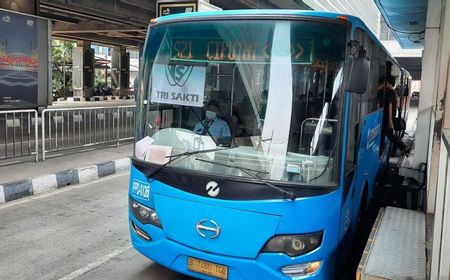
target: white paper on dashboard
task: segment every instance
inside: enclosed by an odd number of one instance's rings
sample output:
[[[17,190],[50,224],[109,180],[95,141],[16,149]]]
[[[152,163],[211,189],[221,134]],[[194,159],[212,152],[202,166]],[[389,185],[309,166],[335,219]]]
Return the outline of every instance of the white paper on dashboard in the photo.
[[[167,163],[170,159],[170,158],[172,151],[172,147],[168,146],[156,145],[150,145],[146,153],[145,160],[146,161],[162,165]]]
[[[152,138],[148,136],[147,136],[135,143],[135,156],[139,159],[144,160],[146,153],[148,149],[152,144],[155,140]]]

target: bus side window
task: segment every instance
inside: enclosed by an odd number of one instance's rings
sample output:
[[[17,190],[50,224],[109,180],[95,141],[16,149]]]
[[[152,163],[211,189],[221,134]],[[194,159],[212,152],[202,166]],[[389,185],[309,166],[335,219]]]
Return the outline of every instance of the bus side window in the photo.
[[[372,52],[370,57],[371,61],[371,67],[370,80],[369,89],[367,95],[367,113],[370,114],[378,110],[379,108],[379,98],[378,93],[380,74],[380,64],[383,59],[380,58],[381,50],[379,46],[377,46],[371,39],[372,47]]]

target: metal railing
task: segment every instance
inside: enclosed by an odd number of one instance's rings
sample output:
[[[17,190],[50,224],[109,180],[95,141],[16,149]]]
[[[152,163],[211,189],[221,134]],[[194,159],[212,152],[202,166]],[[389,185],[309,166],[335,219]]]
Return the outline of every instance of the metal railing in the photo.
[[[442,139],[440,149],[440,156],[437,187],[436,192],[435,211],[433,233],[433,239],[431,255],[431,266],[430,279],[450,279],[450,196],[450,129],[442,129]]]
[[[0,111],[0,159],[5,159],[16,158],[26,156],[35,155],[35,160],[38,161],[38,147],[39,143],[38,134],[38,126],[39,120],[37,110],[12,110],[10,111]]]
[[[42,160],[45,160],[46,153],[63,150],[97,145],[99,144],[114,143],[118,146],[122,140],[134,139],[135,105],[129,106],[107,107],[64,108],[56,109],[45,109],[42,113],[42,126],[41,130],[42,138]]]

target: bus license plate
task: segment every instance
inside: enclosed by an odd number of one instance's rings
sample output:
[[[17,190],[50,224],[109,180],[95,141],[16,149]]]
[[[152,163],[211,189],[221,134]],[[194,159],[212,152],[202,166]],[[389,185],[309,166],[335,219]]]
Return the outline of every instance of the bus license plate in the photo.
[[[220,279],[228,279],[228,267],[226,266],[213,263],[205,261],[191,257],[188,257],[188,270],[200,273],[211,276],[216,277]]]

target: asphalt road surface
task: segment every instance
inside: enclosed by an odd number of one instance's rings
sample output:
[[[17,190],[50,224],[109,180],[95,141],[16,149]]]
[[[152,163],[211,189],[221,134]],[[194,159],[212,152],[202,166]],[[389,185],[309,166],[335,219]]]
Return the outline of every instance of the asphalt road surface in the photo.
[[[0,206],[0,279],[4,280],[39,279],[54,279],[61,280],[84,279],[135,279],[158,280],[181,279],[185,280],[192,279],[169,270],[154,263],[141,255],[130,246],[127,216],[127,198],[128,174],[121,174],[112,176],[91,183],[70,187],[39,196],[35,196]]]

